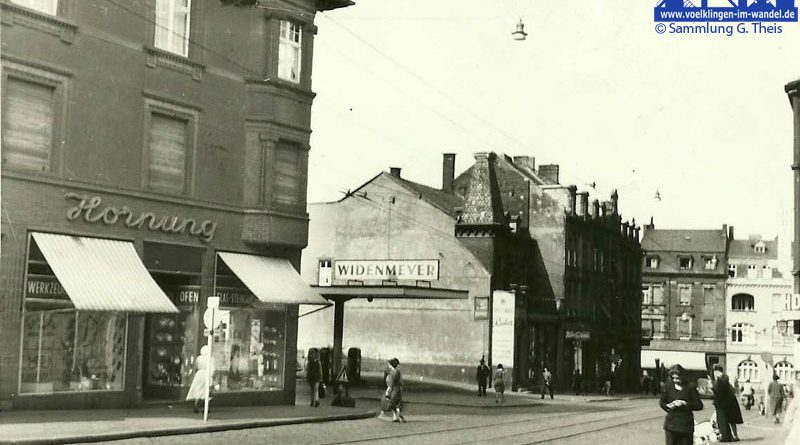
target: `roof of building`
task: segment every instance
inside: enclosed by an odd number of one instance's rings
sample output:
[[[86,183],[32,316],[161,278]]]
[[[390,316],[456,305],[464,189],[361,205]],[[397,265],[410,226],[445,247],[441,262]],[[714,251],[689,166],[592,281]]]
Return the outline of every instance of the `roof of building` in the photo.
[[[454,193],[450,193],[421,184],[401,178],[391,177],[402,184],[418,193],[420,197],[433,205],[451,215],[455,215],[455,208],[464,206],[464,200]]]
[[[732,240],[729,245],[728,258],[752,258],[773,259],[777,259],[778,255],[777,240],[757,240]],[[757,253],[754,248],[757,242],[762,242],[765,246],[765,253]]]
[[[644,233],[641,244],[643,251],[688,252],[725,252],[726,248],[726,235],[724,231],[719,229],[711,230],[690,230],[678,229],[674,230],[668,229],[646,229]]]

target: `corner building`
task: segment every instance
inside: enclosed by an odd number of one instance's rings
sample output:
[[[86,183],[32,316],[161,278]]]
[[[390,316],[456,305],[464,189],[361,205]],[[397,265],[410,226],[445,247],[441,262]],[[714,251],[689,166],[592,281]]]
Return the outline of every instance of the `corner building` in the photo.
[[[293,404],[298,303],[325,303],[298,278],[301,251],[307,241],[306,185],[312,99],[311,70],[316,12],[352,5],[349,0],[302,0],[249,6],[242,2],[170,0],[75,2],[60,1],[2,0],[2,260],[0,278],[0,409],[125,407],[151,400],[183,401],[192,377],[194,360],[206,339],[202,314],[209,296],[220,296],[220,327],[213,332],[215,404]]]

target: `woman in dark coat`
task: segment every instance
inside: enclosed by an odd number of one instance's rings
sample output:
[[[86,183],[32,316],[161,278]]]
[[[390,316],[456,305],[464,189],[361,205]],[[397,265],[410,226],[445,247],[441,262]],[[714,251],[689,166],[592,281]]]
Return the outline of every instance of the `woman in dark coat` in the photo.
[[[693,411],[703,410],[703,405],[699,397],[696,387],[688,383],[685,370],[679,365],[672,366],[668,373],[670,381],[665,384],[665,388],[660,398],[659,405],[666,413],[664,425],[666,445],[692,445],[693,441],[694,423]]]
[[[313,351],[309,354],[309,358],[307,366],[307,378],[310,388],[310,407],[319,407],[319,390],[322,383],[322,372],[321,363],[319,359],[317,351]]]
[[[387,409],[393,412],[393,422],[405,422],[405,419],[402,414],[403,388],[402,374],[399,368],[399,361],[397,358],[393,358],[387,362],[392,366],[386,378],[387,388],[385,394],[385,398],[387,401]]]
[[[721,365],[715,364],[713,370],[715,381],[712,387],[713,394],[713,403],[715,407],[717,419],[717,425],[720,432],[720,442],[727,442],[738,441],[738,434],[736,425],[743,423],[741,411],[732,386],[729,381],[728,376],[724,374]]]

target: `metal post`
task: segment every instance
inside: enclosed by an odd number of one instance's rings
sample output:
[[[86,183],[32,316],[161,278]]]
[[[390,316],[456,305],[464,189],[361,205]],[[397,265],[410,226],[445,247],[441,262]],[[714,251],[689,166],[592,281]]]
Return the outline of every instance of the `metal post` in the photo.
[[[346,300],[342,299],[338,299],[335,301],[334,312],[334,333],[331,369],[331,376],[334,380],[338,375],[342,366],[342,356],[344,305]]]
[[[206,423],[208,418],[211,379],[213,371],[212,370],[212,366],[213,358],[212,351],[214,340],[214,336],[216,312],[216,308],[209,308],[211,312],[210,319],[211,325],[207,339],[208,351],[208,355],[206,358],[206,379],[204,403],[204,412],[203,419]]]

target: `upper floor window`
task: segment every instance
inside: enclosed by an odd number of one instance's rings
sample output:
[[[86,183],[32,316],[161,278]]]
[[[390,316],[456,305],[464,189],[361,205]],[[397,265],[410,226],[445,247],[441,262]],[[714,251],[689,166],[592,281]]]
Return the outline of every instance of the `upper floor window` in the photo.
[[[653,304],[653,297],[652,288],[648,285],[643,285],[641,286],[642,298],[642,304],[647,305]]]
[[[704,260],[704,269],[707,270],[715,270],[717,266],[718,261],[716,256],[711,256],[713,257],[705,257]]]
[[[658,257],[647,257],[645,260],[645,266],[648,268],[658,268],[659,261]]]
[[[679,257],[679,265],[680,269],[684,270],[691,269],[693,266],[693,259],[690,257]]]
[[[301,202],[302,182],[301,157],[300,159],[302,149],[297,145],[281,141],[276,144],[275,161],[275,168],[273,176],[273,195],[272,199],[275,204],[288,205],[297,205]]]
[[[659,305],[664,304],[664,289],[663,285],[658,284],[660,285],[654,285],[653,288],[652,294],[653,300],[653,304]]]
[[[679,284],[679,305],[684,306],[688,306],[691,304],[691,300],[692,284]]]
[[[246,131],[245,145],[244,182],[243,198],[246,205],[258,205],[263,204],[265,187],[264,180],[264,150],[262,146],[260,134],[256,131]]]
[[[732,310],[745,311],[754,311],[754,296],[747,294],[737,294],[732,297]]]
[[[731,330],[731,343],[746,343],[748,344],[753,343],[754,337],[754,329],[753,325],[746,323],[737,323],[732,325]]]
[[[302,30],[299,24],[286,20],[282,20],[280,24],[280,41],[278,59],[278,76],[282,79],[300,83],[301,61]]]
[[[762,267],[762,278],[772,278],[772,267],[766,265]]]
[[[146,188],[153,192],[181,195],[190,192],[192,181],[192,162],[196,132],[197,112],[168,104],[148,100],[146,102],[146,121],[148,126],[146,136],[147,145],[145,155]]]
[[[190,19],[191,7],[191,0],[156,0],[156,8],[154,46],[160,49],[187,57],[189,49]]]
[[[58,7],[58,0],[12,0],[12,2],[43,13],[51,15],[56,15]]]
[[[747,278],[757,278],[758,276],[758,267],[752,264],[747,266]]]
[[[762,241],[758,241],[758,242],[754,244],[754,249],[755,253],[765,253],[766,251],[766,246],[764,242]]]
[[[690,340],[692,331],[692,317],[688,313],[684,313],[679,317],[677,318],[678,336],[680,340]]]
[[[750,360],[745,360],[740,363],[737,368],[737,378],[739,382],[745,382],[749,380],[751,382],[759,382],[759,372],[758,365],[754,361]]]
[[[728,267],[728,276],[731,278],[736,278],[737,276],[737,268],[736,264],[729,264]]]
[[[52,167],[53,135],[55,116],[55,95],[56,89],[53,85],[40,84],[7,76],[5,84],[5,106],[3,110],[3,145],[2,156],[3,166],[10,169],[38,172],[50,172]]]

